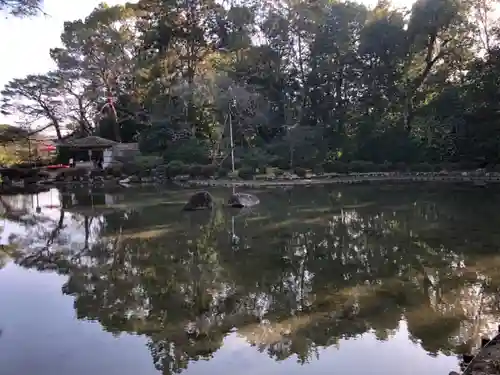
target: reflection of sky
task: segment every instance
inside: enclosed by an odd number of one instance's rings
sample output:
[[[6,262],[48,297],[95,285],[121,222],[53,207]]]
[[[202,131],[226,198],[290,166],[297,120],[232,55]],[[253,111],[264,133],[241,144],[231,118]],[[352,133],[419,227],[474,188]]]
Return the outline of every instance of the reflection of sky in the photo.
[[[6,196],[2,198],[11,205],[15,210],[28,210],[30,215],[23,215],[28,216],[42,217],[54,221],[58,220],[60,213],[59,206],[60,208],[60,203],[59,192],[55,189],[49,190],[51,191],[39,193],[38,196],[19,195],[15,196]],[[13,234],[21,235],[25,234],[25,228],[21,225],[4,218],[0,219],[0,224],[3,228],[3,230],[0,234],[0,244],[8,244],[8,237]],[[42,210],[39,215],[35,214],[35,210],[38,205]]]
[[[61,286],[65,278],[52,273],[40,273],[19,268],[11,264],[0,271],[0,328],[2,332],[0,339],[0,374],[5,375],[57,375],[61,374],[88,375],[160,375],[154,369],[150,355],[145,345],[146,341],[142,338],[126,335],[115,338],[110,334],[103,332],[99,323],[89,323],[76,320],[72,297],[62,295]]]
[[[401,322],[399,332],[386,342],[377,341],[373,334],[365,334],[360,339],[340,340],[339,345],[340,350],[333,346],[319,351],[319,360],[313,360],[308,364],[303,366],[297,365],[296,356],[283,361],[278,362],[259,352],[254,348],[250,348],[242,338],[238,338],[235,334],[226,338],[225,347],[215,354],[214,359],[208,362],[199,362],[192,364],[186,374],[191,375],[214,374],[218,373],[245,375],[264,374],[268,375],[279,374],[293,375],[298,374],[331,375],[335,374],[362,375],[372,374],[389,375],[445,375],[456,369],[457,361],[454,357],[439,356],[435,358],[428,355],[416,344],[411,343],[408,339],[408,331],[405,322]]]
[[[32,236],[39,228],[37,226],[53,227],[59,221],[61,201],[59,192],[56,188],[51,190],[31,196],[25,195],[12,196],[4,197],[4,200],[10,204],[15,210],[25,210],[29,212],[22,217],[34,217],[40,222],[27,230],[25,226],[19,224],[5,219],[0,219],[0,226],[4,229],[0,234],[0,244],[5,245],[9,243],[9,237],[14,234],[21,237]],[[78,217],[66,211],[64,221],[64,228],[63,232],[70,235],[70,240],[71,246],[78,246],[84,242],[85,236],[82,217]],[[95,239],[96,228],[98,224],[98,220],[93,220],[90,226],[91,237],[90,242],[92,243]],[[36,207],[40,207],[41,211],[38,215],[35,211]]]
[[[2,375],[36,374],[43,375],[65,374],[84,375],[160,375],[155,369],[144,338],[125,334],[115,337],[103,331],[99,324],[79,321],[75,318],[72,297],[62,295],[61,290],[65,277],[50,273],[43,273],[22,269],[10,264],[0,272],[0,328],[3,332],[0,338],[0,366]],[[225,344],[210,361],[193,362],[183,374],[190,375],[225,374],[245,375],[300,374],[336,374],[363,375],[369,374],[400,375],[445,375],[456,368],[457,358],[441,356],[434,358],[426,354],[420,346],[409,341],[406,324],[402,322],[397,334],[385,342],[377,341],[373,334],[365,334],[360,339],[341,340],[339,344],[340,350],[334,346],[320,350],[319,360],[312,360],[310,364],[303,366],[298,365],[295,356],[279,363],[248,345],[245,339],[233,334],[225,338]]]
[[[84,375],[161,375],[155,369],[144,338],[126,334],[116,337],[103,331],[98,323],[83,322],[76,319],[72,296],[64,296],[60,289],[66,278],[49,272],[41,273],[20,268],[11,264],[0,270],[0,328],[3,332],[0,338],[0,375],[36,374],[45,375],[65,374]],[[387,341],[377,341],[373,334],[365,334],[358,339],[340,340],[339,346],[320,349],[319,358],[304,366],[298,365],[296,356],[278,362],[248,344],[243,337],[233,333],[225,339],[223,347],[215,353],[210,361],[193,362],[183,374],[190,375],[221,374],[249,375],[298,374],[335,374],[364,375],[368,374],[401,375],[411,374],[444,375],[456,369],[457,361],[455,357],[438,356],[434,358],[426,354],[420,345],[412,343],[408,338],[407,326],[403,320],[400,325],[398,332]],[[56,190],[38,194],[38,205],[42,210],[41,215],[52,227],[60,218],[60,197]],[[64,233],[71,237],[71,242],[75,244],[84,242],[84,231],[82,219],[66,212]],[[6,243],[9,235],[13,233],[29,236],[36,232],[36,228],[27,232],[25,228],[15,223],[5,222],[5,228],[1,238]],[[19,197],[6,197],[15,209],[25,208],[32,212],[37,205],[37,199]]]

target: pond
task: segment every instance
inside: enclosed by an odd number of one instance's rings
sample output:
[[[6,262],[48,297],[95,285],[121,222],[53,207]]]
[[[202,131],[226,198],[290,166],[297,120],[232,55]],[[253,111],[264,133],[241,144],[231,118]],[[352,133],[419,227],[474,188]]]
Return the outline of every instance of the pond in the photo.
[[[159,191],[152,189],[124,190],[108,193],[93,191],[60,192],[55,190],[33,196],[0,196],[1,223],[0,278],[0,366],[2,375],[37,374],[113,375],[196,374],[374,374],[416,374],[445,375],[459,367],[459,354],[469,350],[485,335],[495,333],[500,309],[500,213],[500,191],[491,188],[423,187],[318,187],[253,191],[262,203],[250,211],[218,207],[210,211],[183,213],[181,207],[193,191],[172,188]],[[227,199],[231,190],[211,190],[217,201]]]

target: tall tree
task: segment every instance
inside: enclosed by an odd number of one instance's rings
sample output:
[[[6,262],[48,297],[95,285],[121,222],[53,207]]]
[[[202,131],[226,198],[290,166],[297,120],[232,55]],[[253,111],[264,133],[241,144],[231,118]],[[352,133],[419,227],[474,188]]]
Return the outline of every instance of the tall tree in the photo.
[[[85,93],[86,98],[92,100],[96,108],[99,112],[109,98],[117,98],[120,94],[133,92],[134,86],[135,30],[133,19],[134,15],[133,7],[127,6],[119,6],[111,7],[101,4],[84,20],[79,20],[65,23],[63,32],[61,36],[63,47],[51,50],[51,55],[56,62],[60,71],[73,80],[73,90],[76,85]],[[115,138],[120,142],[119,119],[115,117]],[[87,121],[81,117],[80,121]],[[114,116],[113,110],[110,114]]]
[[[53,72],[45,75],[28,75],[27,77],[13,80],[8,83],[1,92],[2,98],[2,110],[5,114],[15,116],[19,118],[19,125],[32,129],[33,125],[37,125],[37,130],[45,129],[51,126],[55,131],[58,139],[62,139],[62,131],[64,118],[63,114],[63,98],[61,95],[63,83],[57,74]]]
[[[45,0],[0,0],[0,11],[6,12],[14,16],[19,17],[24,17],[35,16],[43,12],[42,7]]]

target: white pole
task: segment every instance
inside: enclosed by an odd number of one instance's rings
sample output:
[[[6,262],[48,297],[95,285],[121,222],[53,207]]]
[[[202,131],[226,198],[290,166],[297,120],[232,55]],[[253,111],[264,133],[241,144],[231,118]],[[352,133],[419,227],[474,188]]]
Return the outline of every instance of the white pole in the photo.
[[[232,171],[234,174],[235,170],[234,151],[234,147],[233,132],[232,123],[231,108],[229,108],[229,118],[230,136],[230,141],[231,153]]]

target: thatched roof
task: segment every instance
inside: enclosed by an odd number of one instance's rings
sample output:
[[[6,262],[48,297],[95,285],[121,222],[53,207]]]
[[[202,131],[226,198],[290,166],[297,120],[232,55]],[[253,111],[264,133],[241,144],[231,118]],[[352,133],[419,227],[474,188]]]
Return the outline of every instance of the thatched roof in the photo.
[[[87,136],[89,137],[74,139],[69,139],[63,142],[56,144],[60,147],[64,147],[83,149],[102,149],[109,148],[118,143],[115,141],[95,136]]]

